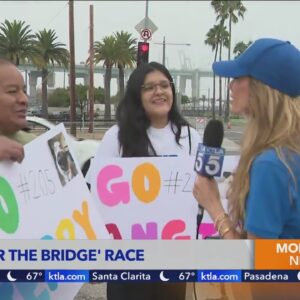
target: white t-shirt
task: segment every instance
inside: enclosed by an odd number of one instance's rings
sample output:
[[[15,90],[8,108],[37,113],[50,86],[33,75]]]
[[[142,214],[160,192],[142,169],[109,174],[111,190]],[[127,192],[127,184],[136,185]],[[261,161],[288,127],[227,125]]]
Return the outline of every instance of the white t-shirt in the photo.
[[[188,126],[183,126],[181,130],[181,136],[179,141],[180,145],[176,144],[175,136],[172,130],[171,126],[172,126],[170,121],[164,128],[160,128],[148,127],[147,132],[148,136],[158,156],[176,156],[189,155],[190,151],[188,130]],[[122,155],[119,144],[118,135],[119,129],[118,125],[114,125],[108,130],[107,130],[100,143],[96,152],[95,158],[99,156],[100,157],[121,157]],[[190,127],[191,153],[192,156],[195,156],[197,151],[198,143],[202,142],[202,138],[199,134],[195,129]],[[90,174],[92,174],[91,170],[93,169],[95,160],[94,159],[91,161],[91,165],[87,173],[86,178],[87,182],[90,182]]]

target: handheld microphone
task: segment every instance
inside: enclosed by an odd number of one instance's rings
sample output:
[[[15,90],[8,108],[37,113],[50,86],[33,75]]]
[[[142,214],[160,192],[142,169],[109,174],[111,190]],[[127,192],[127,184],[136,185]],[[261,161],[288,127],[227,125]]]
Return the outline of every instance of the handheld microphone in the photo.
[[[210,178],[221,175],[222,167],[225,153],[225,149],[221,147],[223,141],[224,135],[224,130],[222,122],[218,120],[210,120],[205,128],[203,138],[203,143],[199,143],[196,156],[195,162],[194,169],[200,176],[204,176]],[[198,233],[199,227],[202,221],[204,213],[204,208],[198,203],[197,226],[196,239],[198,239]]]

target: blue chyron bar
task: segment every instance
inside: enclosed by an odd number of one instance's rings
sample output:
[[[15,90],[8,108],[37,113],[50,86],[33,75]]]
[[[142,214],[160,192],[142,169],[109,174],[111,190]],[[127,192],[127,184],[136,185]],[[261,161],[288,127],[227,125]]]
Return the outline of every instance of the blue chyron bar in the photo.
[[[242,271],[240,270],[198,270],[197,276],[197,282],[241,282],[242,280]]]
[[[0,282],[45,282],[45,271],[43,270],[0,270]]]
[[[66,270],[54,269],[52,270],[0,270],[0,282],[74,282],[145,282],[197,282],[197,270]]]
[[[300,282],[300,271],[298,270],[243,270],[242,273],[242,281],[245,282]]]
[[[88,270],[46,270],[45,273],[45,282],[88,282],[90,281],[89,272]]]
[[[300,270],[68,270],[54,269],[52,270],[0,270],[0,282],[74,282],[157,282],[231,282],[300,282]]]
[[[197,282],[197,270],[90,270],[90,282],[127,282],[131,281],[142,282]]]

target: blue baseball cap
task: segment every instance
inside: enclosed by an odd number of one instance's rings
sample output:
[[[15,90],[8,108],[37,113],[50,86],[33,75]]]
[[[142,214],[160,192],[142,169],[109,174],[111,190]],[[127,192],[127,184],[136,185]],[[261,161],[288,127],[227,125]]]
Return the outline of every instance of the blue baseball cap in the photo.
[[[300,95],[300,51],[288,41],[284,41],[271,38],[263,38],[257,40],[252,44],[239,56],[235,59],[230,61],[222,61],[213,63],[213,70],[215,74],[225,77],[233,77],[250,76],[279,91],[292,97],[296,97]]]

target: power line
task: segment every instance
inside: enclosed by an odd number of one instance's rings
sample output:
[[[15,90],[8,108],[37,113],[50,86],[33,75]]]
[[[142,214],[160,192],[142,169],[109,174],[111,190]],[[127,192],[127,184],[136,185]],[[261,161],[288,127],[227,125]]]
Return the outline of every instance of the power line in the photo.
[[[68,2],[66,2],[66,3],[62,9],[58,11],[58,13],[46,24],[45,28],[46,28],[59,16],[68,5]]]

